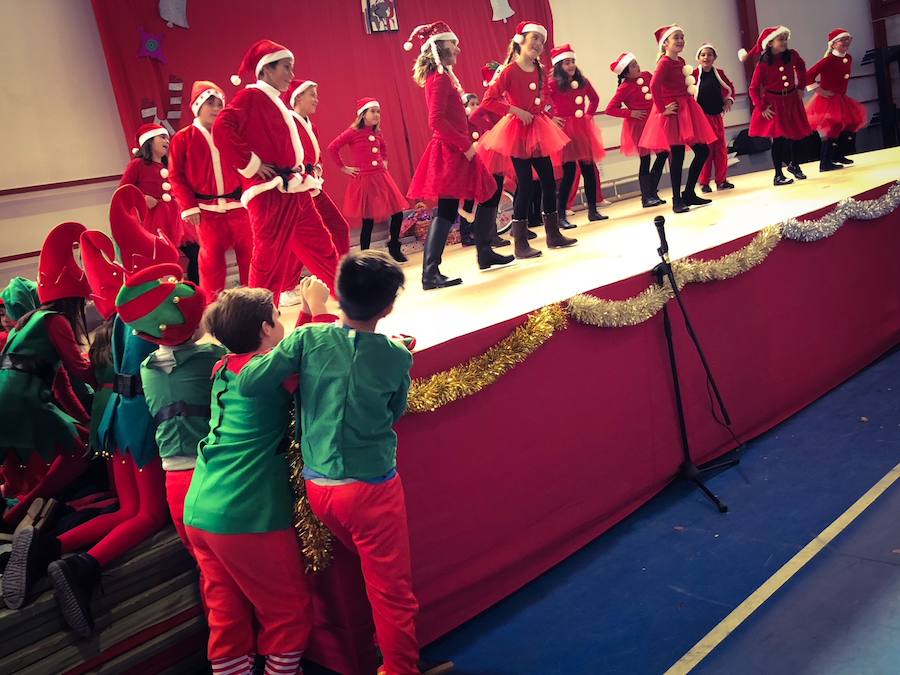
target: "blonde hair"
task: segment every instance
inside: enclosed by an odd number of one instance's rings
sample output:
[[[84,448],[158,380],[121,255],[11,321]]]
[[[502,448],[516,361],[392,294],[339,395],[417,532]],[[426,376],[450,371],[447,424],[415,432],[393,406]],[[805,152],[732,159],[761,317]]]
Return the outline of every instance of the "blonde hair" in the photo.
[[[504,67],[512,63],[521,52],[521,45],[513,40],[510,43],[506,60],[504,62]],[[545,80],[545,73],[543,65],[539,57],[533,60],[533,62],[539,73],[539,82],[538,91],[542,91]]]
[[[421,52],[414,64],[412,74],[412,78],[420,87],[424,87],[427,76],[432,73],[437,71],[438,66],[433,57],[431,50],[426,50],[425,52]]]

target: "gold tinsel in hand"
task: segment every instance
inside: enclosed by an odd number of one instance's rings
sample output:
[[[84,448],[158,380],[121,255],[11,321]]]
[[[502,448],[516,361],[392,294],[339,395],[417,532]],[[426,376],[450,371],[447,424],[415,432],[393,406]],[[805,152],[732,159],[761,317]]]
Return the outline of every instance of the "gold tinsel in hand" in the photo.
[[[496,345],[465,363],[427,378],[416,379],[411,384],[408,397],[407,413],[417,413],[435,410],[447,404],[475,394],[494,382],[511,369],[523,361],[549,339],[558,330],[564,329],[566,325],[566,313],[560,305],[553,304],[544,307],[529,316],[524,324],[516,328],[511,334]]]
[[[316,573],[326,568],[331,563],[333,536],[324,524],[313,513],[306,492],[306,485],[302,473],[304,465],[300,445],[296,438],[295,429],[296,421],[296,411],[294,411],[288,437],[290,441],[288,456],[291,481],[295,495],[294,514],[294,527],[297,533],[298,541],[305,559],[307,573]]]

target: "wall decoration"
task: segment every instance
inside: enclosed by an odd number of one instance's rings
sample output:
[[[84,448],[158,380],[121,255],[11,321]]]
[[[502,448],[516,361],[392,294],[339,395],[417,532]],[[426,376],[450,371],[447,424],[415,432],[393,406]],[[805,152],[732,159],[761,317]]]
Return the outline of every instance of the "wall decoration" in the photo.
[[[396,6],[397,0],[362,0],[362,8],[364,16],[366,32],[369,34],[391,32],[397,32],[399,28]]]

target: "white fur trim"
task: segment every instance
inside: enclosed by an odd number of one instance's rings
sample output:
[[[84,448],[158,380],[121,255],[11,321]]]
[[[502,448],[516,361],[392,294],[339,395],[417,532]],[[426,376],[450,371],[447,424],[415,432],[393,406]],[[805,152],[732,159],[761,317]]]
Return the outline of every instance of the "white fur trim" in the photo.
[[[697,50],[696,55],[696,59],[699,61],[701,51],[707,48],[712,49],[717,58],[718,53],[716,47],[710,43],[703,43]]]
[[[436,41],[454,41],[459,42],[459,39],[456,34],[451,31],[450,32],[440,33],[430,37],[423,43],[419,51],[423,53],[434,44],[436,49]]]
[[[314,161],[309,163],[318,164],[320,160],[320,154],[321,156],[320,147],[317,138],[314,132],[312,122],[296,113],[293,113],[295,117],[302,126],[310,139],[315,154]]]
[[[142,134],[138,137],[138,152],[145,142],[157,136],[165,135],[168,136],[169,134],[167,130],[163,128],[158,128],[146,132]]]
[[[189,216],[193,215],[200,214],[201,210],[199,206],[198,207],[190,208],[183,211],[180,213],[182,219],[186,219]]]
[[[621,59],[618,63],[614,71],[617,76],[622,74],[625,70],[630,64],[632,62],[636,60],[635,54],[628,52]]]
[[[376,100],[367,103],[358,109],[356,113],[357,117],[367,110],[374,107],[381,107],[379,102]]]
[[[546,42],[547,36],[547,31],[545,27],[539,24],[533,23],[528,23],[523,28],[522,32],[516,34],[513,39],[519,44],[523,44],[525,34],[532,32],[540,34]]]
[[[834,43],[835,42],[843,38],[848,37],[852,37],[852,36],[849,32],[845,31],[841,33],[840,33],[829,42],[829,46],[833,45]],[[843,54],[839,55],[843,57]]]
[[[251,156],[248,165],[242,169],[238,169],[238,173],[250,180],[258,171],[262,163],[260,158],[255,153],[251,152]]]
[[[571,58],[572,59],[576,59],[576,54],[573,50],[560,53],[551,59],[551,64],[554,65],[561,61]]]
[[[286,126],[290,137],[291,143],[295,153],[295,167],[304,167],[304,153],[296,124],[294,121],[293,111],[288,109],[280,97],[281,92],[265,82],[259,81],[251,85],[248,85],[247,89],[258,89],[269,98],[279,111]]]
[[[220,195],[224,193],[224,182],[219,151],[215,145],[212,135],[196,118],[193,123],[193,126],[198,129],[201,134],[206,141],[210,152],[211,161],[216,187],[216,194]],[[257,172],[254,171],[250,176],[246,176],[248,178]],[[220,202],[225,200],[219,199]],[[258,165],[256,168],[258,172]]]
[[[775,30],[768,35],[765,39],[760,42],[761,50],[764,51],[773,40],[777,37],[782,34],[786,33],[789,40],[791,33],[790,29],[785,26],[778,26]]]
[[[217,90],[212,88],[208,88],[199,94],[191,106],[192,113],[196,116],[198,113],[201,106],[211,97],[219,98],[224,105],[225,101],[224,94]]]
[[[265,65],[287,58],[294,59],[293,53],[287,49],[283,49],[267,54],[260,58],[255,67],[254,75],[258,77],[260,72]]]
[[[300,96],[304,92],[311,87],[318,86],[318,83],[310,80],[306,80],[299,85],[292,93],[290,99],[290,104],[292,108],[295,104],[296,98]]]
[[[665,42],[669,36],[678,31],[684,32],[683,28],[677,25],[672,25],[664,32],[659,41],[658,44],[659,49],[662,50]]]
[[[818,82],[814,82],[806,86],[807,91],[813,91],[816,89],[820,87],[820,85]]]

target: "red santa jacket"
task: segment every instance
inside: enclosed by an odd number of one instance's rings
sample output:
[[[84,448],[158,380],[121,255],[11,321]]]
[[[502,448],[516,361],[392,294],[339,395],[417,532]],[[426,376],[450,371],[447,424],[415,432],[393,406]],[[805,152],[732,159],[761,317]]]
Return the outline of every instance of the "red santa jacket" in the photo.
[[[796,51],[788,50],[789,62],[784,62],[781,55],[773,55],[772,61],[768,63],[761,61],[756,65],[748,92],[754,106],[758,107],[764,103],[768,104],[781,95],[788,93],[793,93],[795,89],[805,87],[807,82],[806,68],[805,63]]]
[[[171,185],[168,181],[170,171],[160,163],[147,161],[138,157],[131,160],[127,166],[120,181],[120,186],[127,184],[135,185],[141,192],[158,200],[162,200],[164,194],[171,190]]]
[[[243,207],[240,201],[241,179],[235,169],[222,163],[219,151],[213,140],[212,134],[195,118],[193,124],[182,129],[172,137],[169,154],[170,164],[170,180],[174,197],[180,208],[182,218],[198,213],[202,210],[223,213],[229,210]],[[215,198],[204,198],[197,195],[219,196]]]
[[[491,129],[499,122],[502,116],[490,110],[482,105],[480,105],[468,116],[468,125],[473,139],[476,140],[482,135]]]
[[[725,101],[730,100],[734,102],[736,95],[736,89],[734,85],[722,69],[713,67],[713,70],[722,88],[722,97]],[[696,67],[693,72],[693,75],[698,84],[698,91],[695,97],[699,94],[699,86],[701,71],[701,67]]]
[[[465,110],[459,94],[448,74],[434,72],[427,76],[425,84],[425,98],[428,111],[428,119],[429,127],[433,133],[433,137],[442,141],[464,153],[469,150],[473,142],[469,132]]]
[[[577,111],[581,110],[584,116],[593,116],[599,108],[599,98],[595,90],[588,80],[584,80],[580,86],[574,88],[570,86],[564,90],[560,89],[555,77],[550,77],[547,89],[552,106],[554,115],[562,118],[578,116]],[[576,84],[573,80],[571,84]]]
[[[360,129],[349,127],[329,144],[327,148],[329,155],[338,166],[342,168],[346,166],[340,155],[341,148],[349,147],[351,158],[351,165],[359,168],[362,173],[369,173],[384,170],[384,163],[387,159],[387,152],[386,145],[381,131],[374,131],[368,127]]]
[[[843,54],[833,50],[829,54],[814,65],[807,72],[807,89],[812,90],[818,87],[837,93],[846,94],[851,73],[852,63],[852,58],[849,53]],[[814,82],[818,78],[818,83]]]
[[[515,106],[528,111],[533,114],[544,114],[546,109],[551,103],[545,84],[545,91],[538,91],[540,74],[537,68],[530,73],[523,70],[515,61],[504,67],[500,74],[496,76],[486,91],[482,104],[490,110],[500,115],[508,114],[510,106]]]
[[[298,113],[291,111],[297,124],[304,152],[304,158],[307,169],[314,168],[317,175],[321,175],[321,150],[318,139],[318,131],[316,126],[307,118],[302,117]]]
[[[653,98],[653,104],[660,113],[664,112],[667,105],[675,101],[680,97],[689,96],[687,76],[693,74],[693,69],[687,66],[683,58],[671,59],[664,55],[659,60],[651,81],[650,88]]]
[[[224,162],[235,169],[242,177],[243,192],[241,200],[245,205],[258,194],[273,189],[283,192],[293,193],[319,189],[321,184],[318,178],[306,172],[305,156],[298,126],[292,111],[285,106],[278,90],[259,80],[237,93],[217,117],[213,129],[213,135]],[[256,175],[262,163],[267,163],[286,173],[267,180]]]
[[[629,118],[632,110],[651,110],[653,98],[651,91],[652,74],[647,71],[642,71],[637,79],[626,79],[620,84],[605,110],[604,114],[621,118]]]

